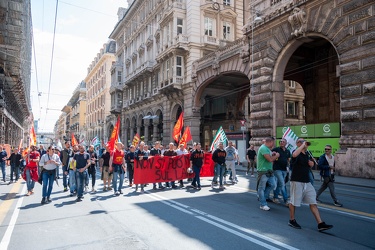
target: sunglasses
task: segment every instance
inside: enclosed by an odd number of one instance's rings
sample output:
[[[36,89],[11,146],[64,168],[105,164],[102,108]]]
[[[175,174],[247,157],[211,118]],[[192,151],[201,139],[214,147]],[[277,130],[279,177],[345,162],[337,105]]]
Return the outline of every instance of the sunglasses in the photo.
[[[326,151],[332,150],[329,148],[325,148],[325,152]]]

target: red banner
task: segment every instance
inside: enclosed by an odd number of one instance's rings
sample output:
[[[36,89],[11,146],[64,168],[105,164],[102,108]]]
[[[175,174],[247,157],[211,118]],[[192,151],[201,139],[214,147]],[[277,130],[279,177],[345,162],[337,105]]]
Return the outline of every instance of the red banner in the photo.
[[[190,166],[190,153],[185,155],[175,156],[171,157],[167,156],[162,157],[160,156],[152,156],[147,160],[143,160],[139,161],[135,160],[134,167],[134,183],[137,184],[164,182],[193,178],[195,174],[188,174],[187,170]],[[214,163],[212,160],[212,153],[205,153],[204,163],[201,169],[201,177],[205,177],[214,176]]]

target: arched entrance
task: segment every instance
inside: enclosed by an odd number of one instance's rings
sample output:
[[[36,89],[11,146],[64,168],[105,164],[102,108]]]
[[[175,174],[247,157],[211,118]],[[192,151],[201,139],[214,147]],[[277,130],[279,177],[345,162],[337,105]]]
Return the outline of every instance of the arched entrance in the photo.
[[[337,52],[330,42],[321,36],[309,36],[302,39],[293,41],[285,47],[275,65],[274,77],[273,81],[275,85],[283,85],[276,88],[285,90],[273,92],[274,102],[273,101],[274,126],[278,139],[282,136],[282,127],[290,127],[298,137],[303,137],[314,142],[310,148],[316,158],[323,153],[325,144],[332,144],[334,151],[339,150],[340,128],[340,89],[339,78],[336,73],[336,69],[339,64],[339,60]],[[326,132],[327,125],[332,131]]]
[[[209,79],[200,86],[195,97],[195,103],[200,103],[201,110],[200,137],[203,141],[204,149],[208,150],[212,142],[213,136],[221,125],[228,135],[228,139],[237,141],[242,144],[236,146],[241,147],[243,152],[245,152],[247,138],[248,140],[247,130],[245,134],[241,130],[241,120],[244,121],[249,114],[249,107],[248,96],[250,92],[250,83],[249,79],[245,74],[238,72],[226,72],[220,74],[213,78]]]

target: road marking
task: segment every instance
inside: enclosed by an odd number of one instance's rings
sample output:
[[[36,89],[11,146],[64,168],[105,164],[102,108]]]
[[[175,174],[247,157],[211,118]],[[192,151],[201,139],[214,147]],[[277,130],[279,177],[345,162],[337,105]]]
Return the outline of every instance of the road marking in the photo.
[[[280,249],[276,247],[261,241],[243,233],[246,233],[261,239],[267,241],[272,244],[279,246],[286,249],[294,250],[298,249],[284,243],[263,235],[225,220],[219,218],[202,211],[194,208],[172,200],[166,198],[160,195],[146,191],[147,195],[155,200],[159,201],[178,210],[193,216],[198,219],[199,219],[224,230],[256,244],[269,249]]]
[[[0,250],[6,250],[8,247],[12,234],[14,228],[17,220],[22,202],[24,198],[24,194],[26,190],[26,184],[25,184],[20,194],[21,195],[18,200],[16,206],[16,207],[12,215],[10,222],[4,235],[0,243]]]
[[[12,205],[20,187],[21,183],[21,181],[17,181],[19,182],[15,182],[5,199],[2,203],[0,207],[0,225],[2,225],[2,223],[5,218],[7,213],[8,213],[11,206]]]
[[[372,221],[375,221],[375,214],[368,213],[364,212],[341,207],[336,207],[329,205],[319,203],[318,206],[320,208],[328,211],[332,211],[360,218],[365,219]],[[236,186],[230,186],[229,189],[233,189],[242,191],[246,191],[252,194],[256,194],[258,193],[254,190],[249,189]]]

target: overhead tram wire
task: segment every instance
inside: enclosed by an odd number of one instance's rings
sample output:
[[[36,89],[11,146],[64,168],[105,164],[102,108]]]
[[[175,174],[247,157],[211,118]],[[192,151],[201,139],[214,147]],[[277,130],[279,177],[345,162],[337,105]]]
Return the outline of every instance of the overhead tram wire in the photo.
[[[51,59],[50,68],[49,80],[48,89],[47,101],[46,110],[46,116],[47,116],[49,105],[50,92],[51,84],[52,72],[53,66],[54,48],[55,44],[56,26],[57,21],[58,5],[59,0],[56,0],[56,9],[55,13],[54,28],[53,36],[52,49]],[[44,123],[44,127],[46,123],[46,118],[45,116]]]
[[[40,98],[39,83],[37,69],[37,64],[36,55],[35,44],[34,35],[32,35],[32,44],[34,56],[35,73],[36,81],[37,93],[39,109],[39,119],[41,116],[41,107]],[[31,19],[31,30],[33,30],[33,24]]]

